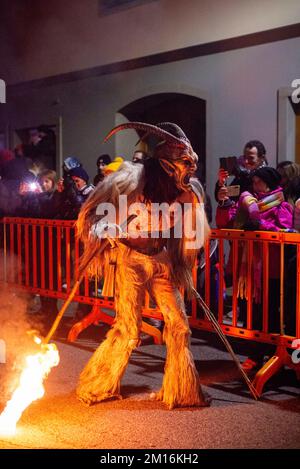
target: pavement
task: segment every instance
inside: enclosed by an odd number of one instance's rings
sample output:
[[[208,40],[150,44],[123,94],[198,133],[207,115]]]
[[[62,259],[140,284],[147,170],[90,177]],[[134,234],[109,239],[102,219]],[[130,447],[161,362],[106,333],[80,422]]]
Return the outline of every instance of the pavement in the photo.
[[[150,338],[134,351],[122,382],[122,400],[111,400],[89,407],[76,400],[75,389],[79,374],[109,328],[105,325],[92,326],[81,334],[75,344],[65,342],[67,320],[63,320],[62,326],[58,331],[55,341],[60,353],[60,365],[52,370],[45,383],[46,392],[43,398],[30,405],[24,412],[19,422],[16,435],[8,437],[0,436],[0,448],[12,449],[23,448],[113,449],[166,448],[174,449],[233,448],[300,448],[300,398],[299,384],[293,371],[286,369],[272,379],[266,388],[263,397],[257,402],[253,400],[244,384],[240,381],[238,373],[230,357],[214,334],[195,331],[191,341],[194,356],[204,390],[212,396],[212,402],[210,408],[188,408],[169,410],[161,403],[149,400],[149,394],[161,387],[165,358],[165,347],[152,344]],[[0,411],[5,406],[0,397]]]

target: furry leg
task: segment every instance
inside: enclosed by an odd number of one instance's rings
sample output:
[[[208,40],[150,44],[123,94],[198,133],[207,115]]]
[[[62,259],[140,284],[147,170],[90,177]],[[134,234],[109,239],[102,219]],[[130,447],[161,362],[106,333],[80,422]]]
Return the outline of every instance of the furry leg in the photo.
[[[120,397],[120,382],[129,360],[132,350],[139,344],[139,331],[141,324],[141,313],[143,298],[143,278],[138,265],[130,264],[130,259],[122,257],[122,262],[118,262],[116,272],[116,292],[115,296],[116,308],[116,320],[112,328],[108,333],[106,338],[93,355],[82,372],[77,389],[77,397],[89,405],[113,397]]]
[[[189,341],[190,331],[184,307],[184,303],[178,290],[174,288],[168,279],[161,277],[153,278],[152,287],[152,291],[158,305],[164,317],[165,324],[164,333],[164,338],[167,348],[167,356],[163,381],[162,388],[155,396],[156,399],[162,401],[171,409],[175,407],[205,406],[209,405],[204,396],[201,389],[198,373],[196,369],[190,347]]]

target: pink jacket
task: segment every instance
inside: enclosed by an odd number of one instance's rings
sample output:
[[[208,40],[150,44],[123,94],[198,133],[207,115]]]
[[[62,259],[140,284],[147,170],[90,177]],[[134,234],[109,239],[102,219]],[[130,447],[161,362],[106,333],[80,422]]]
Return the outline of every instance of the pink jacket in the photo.
[[[271,208],[259,214],[259,229],[263,231],[279,231],[282,229],[293,229],[293,207],[287,202],[283,201],[280,205]],[[235,220],[240,203],[240,199],[237,203],[230,206],[217,206],[216,219],[217,228],[235,228]],[[254,194],[258,201],[269,195],[271,195],[282,191],[281,186],[276,189],[268,193],[264,193]]]
[[[266,211],[260,212],[258,220],[259,224],[259,230],[266,231],[273,231],[277,232],[283,229],[293,229],[293,208],[288,202],[282,201],[279,206],[272,207]],[[217,228],[236,228],[235,224],[235,220],[240,203],[240,199],[237,203],[230,206],[217,206],[216,219]],[[270,278],[279,278],[280,274],[280,256],[279,245],[271,244],[269,248],[269,274]],[[275,194],[283,190],[279,187],[273,191],[266,194],[266,193],[255,194],[256,200],[260,200],[268,195]],[[228,274],[232,273],[232,254],[231,251],[226,269]]]

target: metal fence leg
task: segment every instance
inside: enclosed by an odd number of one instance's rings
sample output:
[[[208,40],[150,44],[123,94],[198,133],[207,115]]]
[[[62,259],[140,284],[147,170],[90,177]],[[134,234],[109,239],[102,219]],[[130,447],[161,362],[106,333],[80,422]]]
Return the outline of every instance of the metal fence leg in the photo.
[[[100,321],[110,325],[114,322],[114,317],[111,316],[103,312],[99,306],[95,305],[90,313],[81,320],[75,323],[72,327],[68,334],[68,342],[74,342],[82,331],[88,327],[92,324]],[[163,343],[162,334],[159,329],[146,323],[142,320],[141,331],[153,337],[154,343],[160,345]]]
[[[254,379],[253,384],[259,396],[261,396],[263,391],[264,386],[270,378],[280,371],[281,368],[285,365],[289,365],[290,361],[290,357],[286,350],[285,346],[279,345],[276,349],[275,353],[256,374]]]
[[[101,321],[110,325],[114,322],[114,318],[109,315],[104,313],[98,305],[94,305],[90,313],[86,315],[83,319],[75,323],[72,327],[68,334],[68,338],[67,338],[69,342],[74,342],[79,334],[88,327],[92,324]]]
[[[153,326],[149,324],[142,320],[141,331],[153,337],[154,343],[157,345],[162,345],[163,343],[162,334],[160,330]]]

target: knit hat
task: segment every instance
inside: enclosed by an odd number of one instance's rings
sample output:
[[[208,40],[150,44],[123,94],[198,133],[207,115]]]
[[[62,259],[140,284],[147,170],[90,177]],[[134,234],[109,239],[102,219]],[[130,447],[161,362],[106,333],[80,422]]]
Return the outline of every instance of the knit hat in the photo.
[[[266,166],[258,169],[254,171],[253,176],[256,176],[266,183],[270,190],[274,190],[275,189],[280,185],[281,177],[281,176],[277,170],[271,167]]]
[[[117,171],[122,163],[123,163],[124,159],[121,157],[116,157],[114,160],[103,169],[103,173],[106,175],[111,173]]]
[[[97,165],[98,167],[100,163],[102,163],[106,165],[110,164],[111,162],[111,160],[110,155],[106,154],[103,154],[99,156],[97,160]]]
[[[89,178],[89,176],[85,170],[81,167],[75,167],[69,171],[69,173],[71,177],[75,176],[85,181],[86,182],[88,182]]]

